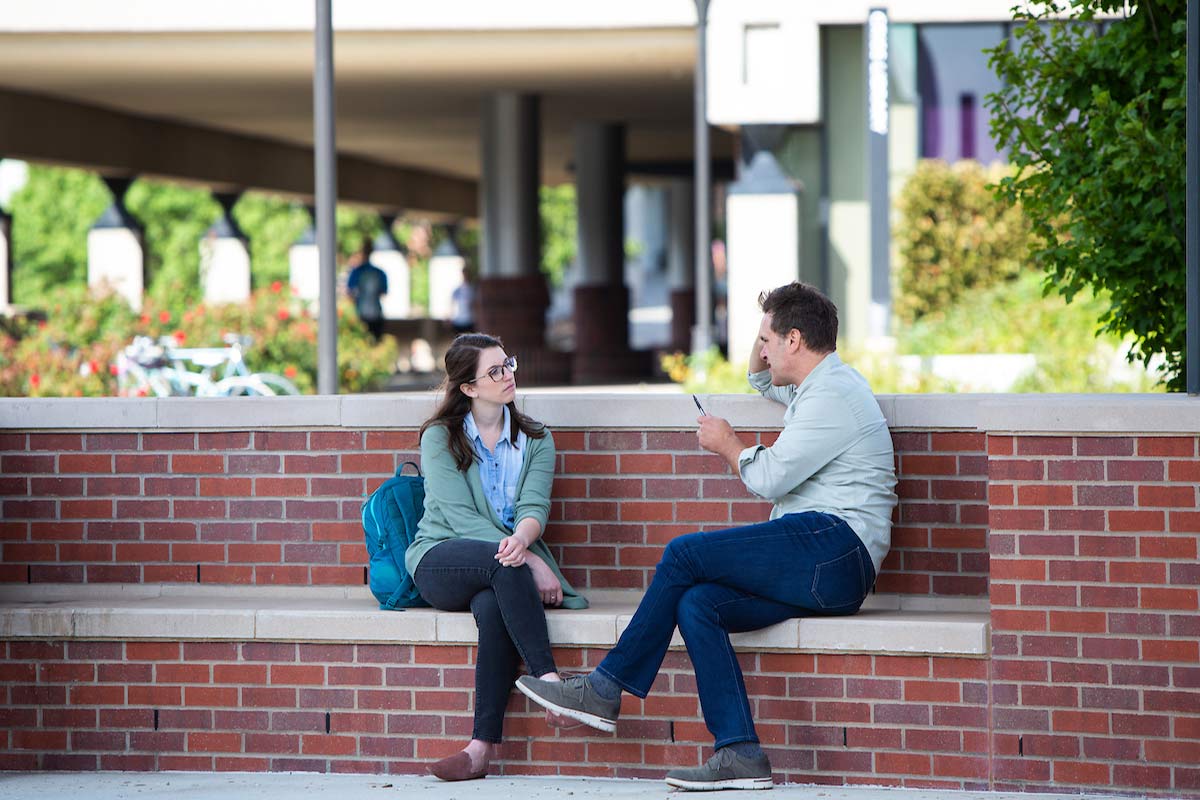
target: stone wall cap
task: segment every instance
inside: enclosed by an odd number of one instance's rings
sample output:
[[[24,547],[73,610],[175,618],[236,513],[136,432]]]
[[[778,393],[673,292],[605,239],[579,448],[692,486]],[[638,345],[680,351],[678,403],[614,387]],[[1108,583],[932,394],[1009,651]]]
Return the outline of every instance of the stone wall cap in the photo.
[[[252,398],[0,398],[0,429],[27,431],[197,430],[352,429],[415,429],[434,412],[438,398],[434,392],[355,395]],[[932,394],[928,395],[878,395],[879,405],[892,429],[967,430],[1064,434],[1083,433],[1200,433],[1200,399],[1181,394],[1073,395]],[[533,390],[517,395],[521,410],[555,429],[686,430],[694,428],[697,412],[689,395],[682,393],[602,393],[574,391]],[[699,395],[706,410],[741,429],[777,429],[782,425],[783,406],[752,394]]]
[[[475,644],[478,638],[472,615],[421,608],[399,612],[381,611],[364,587],[287,587],[294,591],[273,591],[280,587],[202,587],[213,591],[185,591],[183,586],[149,585],[121,593],[102,586],[32,585],[6,588],[0,596],[0,636],[7,638],[121,640],[341,642],[364,643]],[[938,612],[906,609],[902,598],[886,595],[872,597],[869,606],[853,618],[789,620],[762,630],[733,636],[734,646],[744,650],[950,654],[967,657],[987,655],[989,618],[970,597],[951,611],[953,597]],[[551,642],[561,646],[612,647],[628,623],[643,593],[637,590],[588,591],[593,606],[583,611],[550,610],[547,614]],[[674,647],[683,647],[677,634]]]

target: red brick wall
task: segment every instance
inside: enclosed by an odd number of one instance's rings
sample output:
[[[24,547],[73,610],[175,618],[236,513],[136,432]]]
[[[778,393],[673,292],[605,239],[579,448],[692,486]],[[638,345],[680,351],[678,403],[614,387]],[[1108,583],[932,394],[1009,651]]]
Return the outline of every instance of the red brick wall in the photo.
[[[332,431],[300,432],[142,433],[0,433],[0,582],[186,582],[242,584],[363,584],[365,558],[359,516],[361,500],[405,460],[417,460],[416,431]],[[720,458],[700,450],[693,431],[558,431],[559,465],[547,538],[573,582],[584,588],[645,588],[664,543],[683,532],[762,521],[770,505],[749,495]],[[896,433],[901,479],[895,546],[878,583],[880,592],[983,596],[987,590],[984,436],[974,433]],[[746,444],[774,441],[774,432],[744,433]]]
[[[182,642],[7,642],[2,671],[5,706],[0,712],[0,769],[139,770],[301,770],[327,772],[420,773],[430,761],[457,751],[470,736],[474,647]],[[759,734],[770,754],[778,778],[796,782],[987,788],[987,662],[956,658],[742,654]],[[660,778],[667,767],[703,763],[712,741],[699,715],[694,678],[686,654],[672,652],[648,700],[626,697],[616,735],[582,729],[555,733],[520,695],[512,696],[500,771],[506,774],[569,774]],[[580,669],[598,662],[602,651],[562,648],[555,655],[565,669]]]
[[[1022,436],[896,431],[901,482],[895,544],[879,583],[884,591],[990,596],[993,655],[981,660],[756,654],[743,655],[758,719],[782,776],[792,780],[1044,790],[1112,788],[1121,791],[1200,797],[1200,449],[1197,436]],[[418,647],[7,642],[3,672],[8,767],[142,768],[413,769],[461,741],[469,729],[470,648]],[[195,434],[0,434],[4,581],[194,580],[197,563],[203,582],[356,583],[362,580],[358,502],[398,461],[414,455],[415,432],[314,432]],[[643,587],[665,541],[678,533],[760,519],[767,513],[687,431],[559,431],[560,466],[549,536],[573,578],[584,587]],[[572,771],[584,759],[612,764],[603,774],[658,775],[665,764],[698,762],[707,745],[685,656],[673,653],[653,699],[632,704],[618,739],[575,733],[551,737],[517,699],[509,771]],[[563,650],[566,668],[589,665],[598,653]],[[751,433],[745,441],[770,441],[772,433]],[[148,721],[159,708],[159,732]]]
[[[1111,787],[1195,795],[1200,789],[1200,638],[1197,485],[1200,475],[1196,437],[1080,437],[990,436],[989,440],[992,661],[996,788]]]

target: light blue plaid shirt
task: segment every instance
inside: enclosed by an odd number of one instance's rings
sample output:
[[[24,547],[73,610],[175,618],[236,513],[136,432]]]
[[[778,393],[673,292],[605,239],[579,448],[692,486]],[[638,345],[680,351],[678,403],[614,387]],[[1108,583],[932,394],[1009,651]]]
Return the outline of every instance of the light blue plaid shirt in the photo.
[[[503,412],[503,435],[497,444],[494,452],[488,450],[483,442],[472,413],[467,414],[464,421],[464,431],[471,442],[479,459],[480,476],[486,498],[505,528],[513,531],[515,524],[515,504],[517,487],[522,467],[527,436],[522,430],[518,432],[517,442],[513,444],[509,437],[511,423],[509,410],[506,405]]]

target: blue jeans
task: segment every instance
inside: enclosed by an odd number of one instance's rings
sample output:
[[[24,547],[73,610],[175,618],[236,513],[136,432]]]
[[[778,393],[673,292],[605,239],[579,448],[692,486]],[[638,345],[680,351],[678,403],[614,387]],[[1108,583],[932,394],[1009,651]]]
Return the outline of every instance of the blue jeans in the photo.
[[[738,742],[758,742],[743,679],[728,633],[760,629],[790,618],[818,615],[848,615],[857,612],[876,579],[869,552],[849,526],[838,517],[816,512],[789,514],[769,522],[721,531],[693,533],[674,539],[666,547],[651,584],[621,639],[598,666],[598,670],[635,696],[645,698],[665,656],[676,625],[680,629],[695,670],[703,715],[718,748]]]

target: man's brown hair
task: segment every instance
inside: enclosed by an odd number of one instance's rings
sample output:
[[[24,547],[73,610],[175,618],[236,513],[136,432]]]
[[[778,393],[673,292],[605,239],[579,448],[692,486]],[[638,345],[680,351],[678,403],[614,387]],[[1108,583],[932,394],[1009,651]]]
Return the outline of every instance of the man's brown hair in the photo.
[[[838,314],[835,304],[813,286],[797,281],[760,294],[759,305],[763,312],[771,315],[771,330],[781,336],[786,336],[790,330],[795,329],[799,331],[807,348],[815,353],[827,353],[835,351],[838,331]]]

